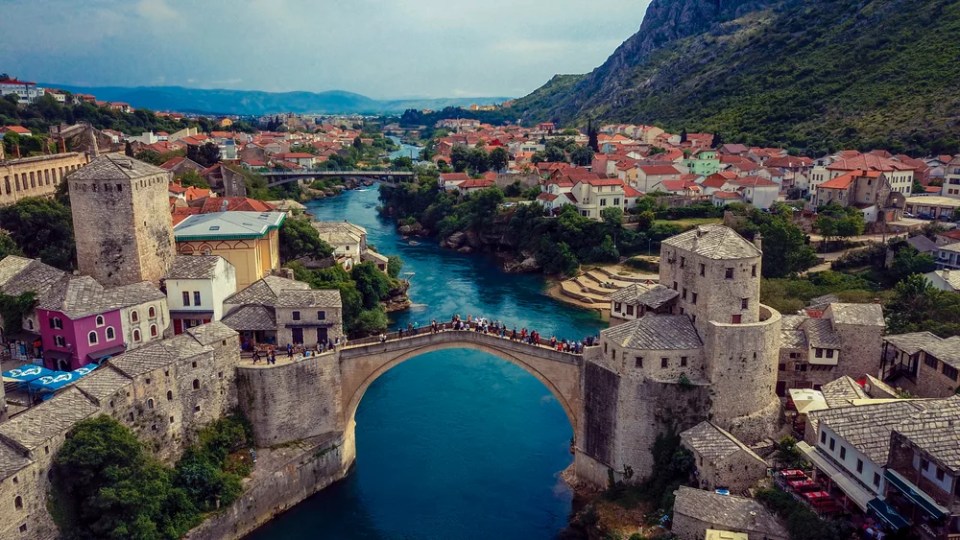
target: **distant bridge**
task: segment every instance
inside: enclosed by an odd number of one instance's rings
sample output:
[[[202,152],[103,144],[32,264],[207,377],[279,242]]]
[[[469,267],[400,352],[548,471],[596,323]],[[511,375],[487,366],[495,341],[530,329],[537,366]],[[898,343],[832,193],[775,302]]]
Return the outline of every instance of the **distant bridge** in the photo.
[[[389,186],[394,187],[401,181],[414,179],[414,172],[381,170],[324,170],[322,171],[273,171],[260,173],[267,181],[268,186],[274,186],[302,180],[311,180],[323,178],[333,178],[337,177],[363,179],[368,179],[381,182]]]

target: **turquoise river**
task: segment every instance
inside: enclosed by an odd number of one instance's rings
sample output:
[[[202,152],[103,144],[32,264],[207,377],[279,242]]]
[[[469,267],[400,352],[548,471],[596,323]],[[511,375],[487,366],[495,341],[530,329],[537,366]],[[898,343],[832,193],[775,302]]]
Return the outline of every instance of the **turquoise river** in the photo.
[[[558,476],[573,460],[569,451],[572,429],[560,405],[540,382],[517,366],[485,353],[468,350],[445,350],[416,357],[381,376],[367,391],[356,414],[357,461],[349,477],[312,497],[252,534],[250,539],[544,539],[553,538],[565,527],[571,508],[572,494]],[[596,332],[604,325],[594,313],[568,307],[542,294],[546,282],[541,276],[505,274],[492,259],[440,249],[434,241],[420,239],[412,242],[399,236],[392,222],[377,215],[378,193],[376,186],[308,204],[311,213],[321,220],[348,220],[367,228],[369,243],[382,253],[400,255],[404,261],[403,274],[410,279],[413,309],[395,315],[391,327],[417,321],[421,326],[433,318],[448,319],[454,314],[481,316],[539,330],[543,336],[580,337]]]

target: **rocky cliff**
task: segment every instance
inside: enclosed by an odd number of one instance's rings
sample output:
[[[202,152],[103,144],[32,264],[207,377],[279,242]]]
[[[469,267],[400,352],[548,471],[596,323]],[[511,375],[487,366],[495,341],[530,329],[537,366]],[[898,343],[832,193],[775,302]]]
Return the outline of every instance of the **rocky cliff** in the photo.
[[[638,33],[623,43],[602,66],[584,76],[560,76],[514,105],[525,121],[554,120],[566,125],[583,125],[588,120],[661,124],[668,129],[720,131],[726,140],[788,146],[815,154],[846,146],[887,148],[896,151],[949,153],[960,150],[960,86],[960,63],[956,62],[960,31],[960,2],[945,0],[653,0]]]

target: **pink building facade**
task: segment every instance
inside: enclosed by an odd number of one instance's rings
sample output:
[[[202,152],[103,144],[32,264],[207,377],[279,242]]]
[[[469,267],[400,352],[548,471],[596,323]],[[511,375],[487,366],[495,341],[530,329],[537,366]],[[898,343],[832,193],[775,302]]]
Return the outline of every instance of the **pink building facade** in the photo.
[[[65,371],[73,370],[92,362],[98,363],[105,358],[125,351],[120,310],[115,310],[91,315],[72,320],[62,312],[43,309],[38,309],[37,313],[40,325],[40,331],[44,354],[44,365],[50,369]]]

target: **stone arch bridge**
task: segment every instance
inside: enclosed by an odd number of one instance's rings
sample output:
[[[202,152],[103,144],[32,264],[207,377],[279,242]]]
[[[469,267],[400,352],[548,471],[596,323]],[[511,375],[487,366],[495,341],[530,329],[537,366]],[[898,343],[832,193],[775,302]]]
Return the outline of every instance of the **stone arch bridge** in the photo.
[[[471,330],[446,330],[436,333],[430,333],[429,329],[422,329],[419,334],[401,339],[348,346],[340,351],[340,364],[344,422],[351,423],[366,389],[381,375],[407,360],[429,352],[446,349],[464,348],[478,350],[491,354],[520,367],[538,379],[558,401],[566,413],[572,428],[576,431],[582,403],[580,385],[582,362],[582,355],[563,352],[544,346],[533,345]]]
[[[281,358],[277,364],[242,362],[237,371],[238,405],[252,423],[255,441],[258,447],[273,447],[320,439],[337,440],[345,467],[355,459],[355,412],[366,390],[378,377],[407,360],[429,352],[446,349],[464,348],[484,351],[519,366],[542,382],[561,405],[569,420],[576,441],[580,438],[583,409],[582,375],[584,355],[561,352],[546,346],[537,346],[471,330],[444,330],[434,333],[422,328],[417,334],[400,338],[393,334],[382,344],[377,338],[368,338],[322,354],[295,358],[291,361]],[[599,347],[588,347],[586,354]]]

